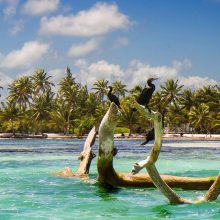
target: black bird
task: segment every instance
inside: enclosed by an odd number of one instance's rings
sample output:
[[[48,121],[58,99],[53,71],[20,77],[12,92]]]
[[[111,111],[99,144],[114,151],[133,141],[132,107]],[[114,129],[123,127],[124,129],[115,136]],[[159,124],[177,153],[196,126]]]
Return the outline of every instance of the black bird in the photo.
[[[155,138],[154,128],[151,129],[151,130],[146,133],[146,140],[142,143],[141,144],[141,145],[145,145],[146,144],[150,141],[154,140]]]
[[[151,98],[152,98],[153,93],[155,90],[155,85],[151,82],[157,79],[159,78],[149,78],[147,81],[148,87],[145,86],[145,87],[142,91],[140,95],[137,99],[137,102],[141,105],[146,107],[144,108],[146,108],[151,112],[149,108],[148,107],[148,103],[149,103]]]
[[[108,91],[107,95],[110,101],[110,102],[114,102],[119,108],[121,108],[120,105],[120,103],[118,97],[113,94],[112,93],[112,88],[113,90],[112,86],[110,86],[108,87]]]

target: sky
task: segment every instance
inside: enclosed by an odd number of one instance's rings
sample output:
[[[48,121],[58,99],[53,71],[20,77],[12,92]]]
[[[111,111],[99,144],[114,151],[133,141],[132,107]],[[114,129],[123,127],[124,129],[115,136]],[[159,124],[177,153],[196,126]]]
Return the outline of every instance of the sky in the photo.
[[[147,78],[152,77],[159,77],[158,85],[169,79],[179,80],[178,82],[186,87],[197,89],[205,85],[214,85],[220,83],[220,0],[116,0],[112,1],[76,0],[69,1],[65,0],[0,0],[0,84],[6,91],[9,84],[17,78],[26,75],[31,75],[38,69],[44,69],[52,78],[53,82],[57,83],[66,73],[66,67],[69,66],[77,81],[89,87],[96,81],[102,79],[108,79],[110,84],[116,80],[121,80],[129,89],[138,84],[145,85]]]

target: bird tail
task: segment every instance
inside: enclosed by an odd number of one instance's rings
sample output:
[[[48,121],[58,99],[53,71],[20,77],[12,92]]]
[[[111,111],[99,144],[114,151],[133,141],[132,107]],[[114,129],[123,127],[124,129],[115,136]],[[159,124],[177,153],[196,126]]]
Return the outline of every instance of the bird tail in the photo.
[[[148,140],[147,140],[142,143],[141,144],[141,145],[145,145],[150,141]]]

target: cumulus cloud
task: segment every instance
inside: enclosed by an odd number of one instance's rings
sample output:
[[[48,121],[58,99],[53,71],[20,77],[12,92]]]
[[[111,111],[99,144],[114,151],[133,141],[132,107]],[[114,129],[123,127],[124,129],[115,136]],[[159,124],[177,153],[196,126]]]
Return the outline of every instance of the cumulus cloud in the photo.
[[[144,63],[138,60],[134,60],[130,62],[129,67],[125,70],[125,74],[124,76],[129,85],[132,87],[138,84],[146,83],[147,79],[150,77],[157,77],[161,79],[162,80],[166,80],[170,78],[174,78],[178,77],[179,67],[178,68],[174,65],[170,66],[163,66],[165,65],[159,66],[152,66],[149,64]]]
[[[79,60],[75,60],[74,65],[80,69],[82,68],[86,68],[87,64],[87,61],[84,59],[77,59]]]
[[[115,81],[113,80],[121,79],[124,73],[120,66],[115,64],[111,64],[104,60],[99,61],[94,63],[89,64],[84,60],[82,59],[75,62],[75,67],[76,65],[79,69],[79,72],[76,77],[82,82],[85,84],[89,84],[90,85],[92,84],[99,79],[106,79],[110,81]]]
[[[88,37],[102,35],[118,29],[122,29],[128,27],[131,23],[126,15],[120,13],[116,4],[98,3],[89,9],[81,11],[74,15],[65,16],[61,15],[54,17],[49,18],[45,17],[41,18],[40,31],[40,35],[56,35],[77,36],[83,36]]]
[[[177,60],[174,60],[170,66],[160,65],[162,66],[152,66],[149,64],[143,63],[139,60],[135,60],[131,61],[127,69],[124,70],[124,76],[123,78],[128,85],[129,89],[138,84],[140,84],[144,85],[149,77],[158,77],[161,83],[169,79],[179,80],[179,83],[185,86],[185,87],[189,87],[195,89],[197,89],[208,84],[213,85],[217,84],[218,83],[214,80],[207,77],[192,76],[186,77],[182,76],[181,73],[182,71],[190,69],[192,66],[191,60],[185,59],[181,61]]]
[[[77,57],[81,57],[86,55],[94,51],[98,46],[100,41],[99,41],[95,39],[90,39],[92,40],[87,41],[84,43],[83,43],[76,45],[71,45],[73,46],[69,49],[68,53],[68,56]]]
[[[184,69],[188,69],[192,68],[192,64],[190,60],[186,58],[181,61],[175,60],[173,62],[173,66],[178,70]]]
[[[187,77],[180,77],[180,84],[182,84],[186,87],[191,87],[189,88],[197,89],[207,85],[215,85],[218,83],[215,81],[216,80],[210,79],[207,77],[191,76]]]
[[[176,60],[172,62],[170,66],[163,65],[155,66],[149,65],[151,64],[144,63],[139,60],[132,60],[129,64],[127,68],[123,69],[120,65],[108,63],[107,61],[103,60],[93,63],[89,63],[84,59],[80,59],[75,61],[74,65],[79,69],[79,71],[76,76],[80,81],[86,84],[91,85],[99,79],[106,79],[112,82],[116,80],[122,80],[128,87],[129,90],[136,85],[140,84],[145,85],[148,78],[151,77],[158,77],[161,83],[169,79],[179,80],[179,83],[184,85],[185,87],[198,88],[204,85],[208,84],[213,85],[217,83],[215,80],[209,79],[206,77],[200,77],[196,76],[184,77],[180,74],[183,70],[191,68],[192,65],[189,59],[185,59],[181,61]]]
[[[56,85],[61,79],[61,78],[65,77],[66,73],[66,70],[65,69],[57,68],[56,69],[52,69],[48,71],[48,75],[51,76],[52,76],[52,80]]]
[[[59,5],[59,0],[28,0],[23,6],[23,12],[26,14],[35,16],[44,14],[50,12],[56,11]]]
[[[9,53],[6,56],[2,55],[0,63],[0,67],[2,68],[6,68],[11,69],[19,67],[28,67],[30,66],[37,61],[48,51],[49,47],[49,45],[48,44],[36,41],[29,41],[31,42],[26,42],[21,49],[14,50]]]

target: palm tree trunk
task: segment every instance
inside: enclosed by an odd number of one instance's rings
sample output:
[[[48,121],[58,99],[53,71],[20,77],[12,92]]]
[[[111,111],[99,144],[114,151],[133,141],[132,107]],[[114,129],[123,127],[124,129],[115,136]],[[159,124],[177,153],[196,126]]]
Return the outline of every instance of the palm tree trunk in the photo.
[[[70,123],[70,112],[71,114],[70,110],[68,113],[67,120],[67,124],[66,135],[69,135]]]
[[[15,132],[13,120],[11,121],[12,127],[13,135],[15,135]]]

